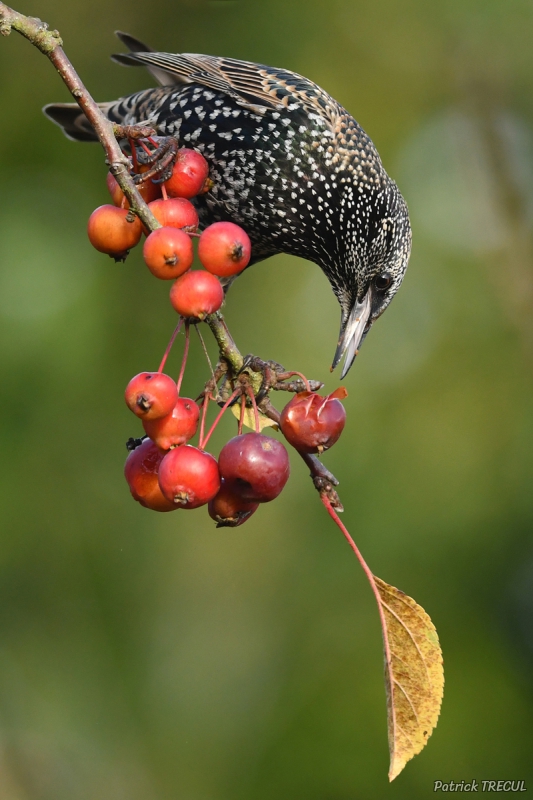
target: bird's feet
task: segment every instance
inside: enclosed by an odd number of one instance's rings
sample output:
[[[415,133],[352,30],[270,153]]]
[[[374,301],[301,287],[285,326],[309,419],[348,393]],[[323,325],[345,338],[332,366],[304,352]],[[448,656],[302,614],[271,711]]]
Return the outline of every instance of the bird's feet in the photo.
[[[271,390],[282,391],[287,391],[295,393],[306,391],[316,392],[324,385],[320,381],[308,380],[300,373],[286,371],[284,367],[275,361],[265,361],[250,354],[244,357],[243,364],[240,372],[249,371],[262,374],[262,383],[256,397],[257,402],[261,403]]]
[[[155,183],[162,183],[170,179],[175,161],[179,148],[178,141],[173,137],[162,137],[155,139],[152,137],[149,138],[150,143],[156,145],[156,150],[150,151],[141,141],[142,150],[137,150],[137,159],[139,164],[148,165],[150,168],[146,171],[136,175],[134,179],[137,184],[151,180]]]
[[[129,125],[123,125],[115,123],[113,126],[113,130],[115,137],[120,140],[126,139],[136,141],[140,139],[148,139],[156,135],[156,131],[153,127],[141,124]]]

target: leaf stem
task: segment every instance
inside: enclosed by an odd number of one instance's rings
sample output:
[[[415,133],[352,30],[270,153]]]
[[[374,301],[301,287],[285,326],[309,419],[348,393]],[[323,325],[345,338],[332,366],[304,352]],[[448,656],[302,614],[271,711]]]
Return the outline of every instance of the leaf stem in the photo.
[[[385,668],[391,677],[391,654],[390,645],[388,639],[388,629],[381,598],[374,576],[353,539],[333,508],[331,503],[326,494],[321,493],[320,498],[328,513],[335,523],[340,529],[357,558],[369,582],[377,603],[382,630],[385,660]],[[392,713],[394,716],[394,708],[392,708]]]

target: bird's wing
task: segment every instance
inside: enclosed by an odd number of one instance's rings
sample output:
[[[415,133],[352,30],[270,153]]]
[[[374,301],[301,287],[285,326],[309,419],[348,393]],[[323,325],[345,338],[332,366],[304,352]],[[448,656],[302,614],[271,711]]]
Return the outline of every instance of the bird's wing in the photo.
[[[254,63],[232,59],[196,54],[174,54],[150,52],[137,52],[125,54],[118,54],[111,57],[117,62],[129,65],[145,65],[150,69],[156,68],[171,75],[176,83],[190,84],[195,83],[228,95],[234,99],[237,103],[257,112],[263,113],[268,109],[284,110],[294,105],[303,108],[308,113],[314,113],[330,119],[337,104],[318,86],[300,75],[286,70],[277,69]]]
[[[153,52],[153,50],[143,42],[127,33],[120,31],[115,31],[115,34],[124,45],[133,53],[139,53],[137,52],[148,53]],[[171,73],[165,70],[159,69],[157,67],[146,64],[147,69],[161,86],[170,86],[182,83],[178,78]]]

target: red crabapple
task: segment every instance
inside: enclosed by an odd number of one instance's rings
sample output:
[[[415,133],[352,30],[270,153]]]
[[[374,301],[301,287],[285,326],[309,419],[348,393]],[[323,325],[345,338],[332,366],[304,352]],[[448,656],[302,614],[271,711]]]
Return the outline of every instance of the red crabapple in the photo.
[[[236,527],[241,525],[254,514],[260,504],[257,503],[244,501],[240,495],[236,493],[222,480],[220,489],[216,496],[208,503],[208,512],[211,518],[217,522],[217,527]]]
[[[288,442],[301,452],[308,453],[319,453],[331,447],[340,437],[346,421],[346,414],[343,404],[339,401],[347,396],[347,390],[341,387],[326,397],[305,391],[295,395],[282,411],[280,419],[280,427]]]
[[[193,399],[179,397],[172,411],[164,417],[143,420],[143,426],[146,433],[162,450],[168,450],[172,447],[184,444],[194,436],[197,429],[199,417],[199,408]]]
[[[161,199],[153,201],[148,205],[151,211],[162,226],[177,228],[189,228],[196,230],[199,222],[197,211],[189,200],[181,198],[172,198],[165,200]]]
[[[136,215],[132,222],[127,221],[128,211],[110,204],[106,204],[96,209],[89,218],[87,231],[91,244],[99,251],[111,255],[118,259],[125,257],[130,249],[139,242],[143,228],[139,219]]]
[[[243,270],[249,262],[251,254],[251,242],[246,232],[235,223],[222,221],[214,223],[206,228],[201,234],[198,244],[198,256],[204,268],[216,276],[227,277],[237,274]]]
[[[177,278],[188,270],[194,261],[194,253],[191,238],[182,230],[172,227],[162,227],[155,230],[148,235],[143,245],[143,255],[145,262],[153,275],[164,280]]]
[[[224,294],[221,284],[215,276],[205,271],[189,271],[180,277],[173,285],[170,292],[170,300],[175,310],[182,316],[203,319],[209,314],[213,313],[221,307],[224,299]]]
[[[159,484],[164,496],[179,507],[186,509],[196,508],[209,502],[217,493],[220,487],[220,476],[216,459],[211,454],[186,444],[169,451],[162,460],[159,470]]]
[[[158,480],[158,468],[165,455],[151,440],[147,438],[129,454],[125,464],[124,473],[133,498],[146,508],[157,511],[163,512],[175,510],[176,506],[162,494]]]
[[[208,176],[209,167],[204,157],[199,153],[193,150],[187,148],[183,148],[178,151],[173,168],[172,176],[164,184],[169,196],[174,197],[191,198],[200,193]]]
[[[160,372],[144,372],[135,376],[128,384],[125,391],[125,401],[129,408],[139,417],[146,420],[154,420],[171,413],[178,399],[178,394],[176,384],[170,376]]]
[[[222,449],[219,456],[220,474],[228,486],[245,500],[251,502],[269,502],[278,496],[288,480],[290,468],[287,451],[282,443],[273,438],[257,433],[245,433],[232,438]]]

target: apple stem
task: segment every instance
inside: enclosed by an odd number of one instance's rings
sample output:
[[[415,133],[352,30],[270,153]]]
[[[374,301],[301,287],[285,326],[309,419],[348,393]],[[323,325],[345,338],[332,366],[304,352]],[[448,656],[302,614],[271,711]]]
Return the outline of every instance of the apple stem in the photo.
[[[171,337],[166,349],[159,367],[158,372],[162,372],[165,366],[165,364],[175,339],[179,332],[183,323],[183,317],[181,317]]]
[[[139,143],[147,155],[152,156],[152,152],[142,140],[139,140]]]
[[[241,435],[242,433],[244,418],[246,403],[244,393],[241,398],[241,403],[240,416],[238,426],[238,435]]]
[[[246,391],[251,400],[254,411],[255,421],[256,433],[260,433],[260,419],[255,396],[253,390],[250,386],[246,386]]]
[[[185,341],[183,357],[179,375],[177,383],[177,387],[178,395],[180,394],[181,387],[183,379],[188,356],[189,349],[190,335],[190,326],[189,321],[185,321]]]
[[[194,327],[199,338],[205,355],[208,363],[212,378],[215,379],[215,374],[209,354],[206,346],[205,341],[199,329],[198,325],[195,324]]]
[[[204,392],[202,403],[202,415],[200,429],[199,442],[200,448],[204,437],[205,425],[209,401],[212,399],[210,393]]]
[[[206,446],[210,438],[217,426],[224,413],[229,406],[238,395],[238,394],[242,392],[242,388],[239,386],[230,396],[221,409],[205,438],[200,440],[200,449],[205,449]]]
[[[164,200],[168,200],[168,196],[166,188],[164,184],[161,184],[161,188],[162,196]]]

